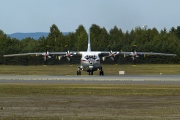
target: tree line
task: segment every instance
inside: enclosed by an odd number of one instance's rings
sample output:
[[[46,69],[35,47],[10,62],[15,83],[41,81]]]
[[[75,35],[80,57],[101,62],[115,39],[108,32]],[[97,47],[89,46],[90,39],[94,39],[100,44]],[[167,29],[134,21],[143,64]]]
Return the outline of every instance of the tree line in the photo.
[[[93,23],[90,28],[91,48],[94,51],[111,51],[109,50],[118,51],[129,51],[129,52],[133,50],[133,45],[137,45],[136,51],[145,52],[156,52],[176,54],[178,55],[176,57],[156,56],[147,56],[146,58],[142,57],[137,59],[137,63],[153,63],[157,64],[162,63],[171,63],[175,64],[180,63],[180,26],[175,27],[177,28],[172,27],[169,31],[165,28],[159,31],[155,28],[149,29],[138,27],[129,31],[124,32],[119,27],[115,26],[108,31],[103,27],[101,27]],[[31,38],[27,38],[20,40],[13,38],[8,37],[1,29],[0,32],[0,64],[21,65],[35,65],[44,64],[42,55],[38,57],[30,56],[14,57],[4,58],[3,55],[8,54],[12,54],[32,52],[43,52],[47,51],[47,50],[51,52],[64,51],[67,49],[71,51],[87,51],[88,32],[83,25],[79,25],[75,32],[71,32],[67,35],[63,35],[57,26],[54,24],[50,27],[50,31],[47,37],[41,37],[37,40]],[[114,61],[108,60],[103,63],[117,63],[121,64],[132,63],[132,59],[128,57],[124,57],[123,55],[119,55]],[[55,58],[58,56],[51,56],[53,58],[48,60],[48,64],[61,64],[68,63],[67,59],[59,61]],[[73,56],[71,63],[79,63],[80,57],[78,56]]]

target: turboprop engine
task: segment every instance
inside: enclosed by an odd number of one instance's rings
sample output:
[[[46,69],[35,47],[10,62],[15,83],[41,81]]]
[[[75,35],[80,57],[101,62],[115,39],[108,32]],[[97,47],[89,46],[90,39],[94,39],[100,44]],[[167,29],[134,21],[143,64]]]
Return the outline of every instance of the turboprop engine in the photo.
[[[115,56],[119,54],[119,52],[112,52],[112,49],[109,53],[109,55],[107,56],[102,57],[103,62],[104,61],[108,58],[109,58],[114,61]]]

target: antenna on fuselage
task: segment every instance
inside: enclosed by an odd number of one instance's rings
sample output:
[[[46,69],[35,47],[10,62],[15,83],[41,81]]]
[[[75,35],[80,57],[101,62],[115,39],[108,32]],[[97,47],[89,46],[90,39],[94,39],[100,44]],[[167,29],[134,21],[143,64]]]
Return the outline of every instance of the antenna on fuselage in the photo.
[[[91,51],[91,47],[90,40],[90,30],[89,28],[88,35],[88,46],[87,51]]]

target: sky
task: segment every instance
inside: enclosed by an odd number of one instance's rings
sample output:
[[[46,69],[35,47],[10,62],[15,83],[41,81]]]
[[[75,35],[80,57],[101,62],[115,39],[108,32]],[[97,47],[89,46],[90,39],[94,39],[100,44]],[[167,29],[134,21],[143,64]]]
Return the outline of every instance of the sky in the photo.
[[[58,27],[61,32],[75,32],[79,25],[83,25],[87,31],[93,23],[101,27],[105,27],[107,31],[108,31],[116,26],[124,31],[130,31],[133,29],[146,25],[150,28],[155,28],[159,30],[166,28],[168,31],[170,28],[180,26],[180,0],[0,0],[0,30],[3,30],[4,33],[9,34],[19,32],[24,32],[22,33],[31,32],[49,32],[51,27],[54,23]]]

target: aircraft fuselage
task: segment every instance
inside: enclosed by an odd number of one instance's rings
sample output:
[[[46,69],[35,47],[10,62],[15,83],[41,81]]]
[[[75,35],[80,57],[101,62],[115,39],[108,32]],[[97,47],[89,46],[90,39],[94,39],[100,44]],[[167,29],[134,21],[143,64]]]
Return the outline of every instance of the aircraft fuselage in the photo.
[[[95,71],[101,68],[100,63],[100,59],[98,54],[100,53],[96,52],[81,52],[82,57],[81,58],[81,64],[80,69],[84,71],[91,72]]]

